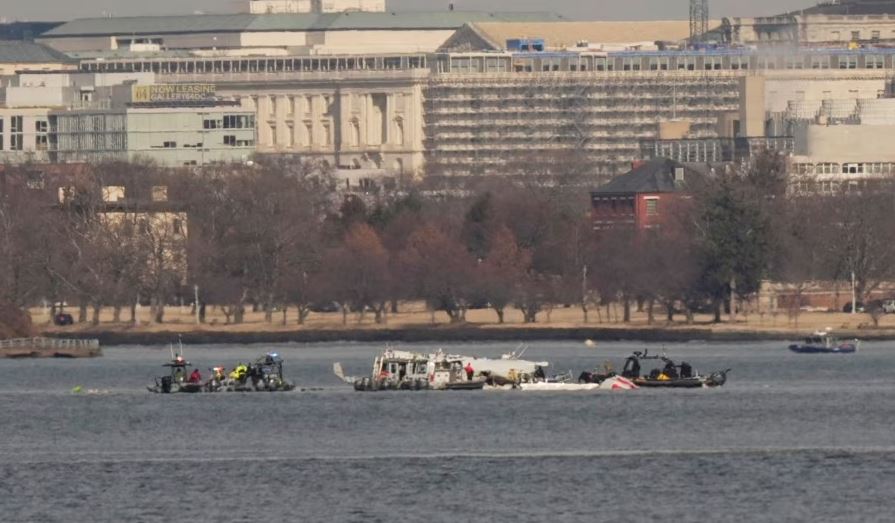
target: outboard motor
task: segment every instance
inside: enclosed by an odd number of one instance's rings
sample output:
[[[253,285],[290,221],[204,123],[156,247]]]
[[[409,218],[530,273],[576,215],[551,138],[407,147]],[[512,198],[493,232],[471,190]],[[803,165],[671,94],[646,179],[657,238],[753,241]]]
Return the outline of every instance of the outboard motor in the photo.
[[[172,389],[172,380],[171,376],[163,376],[161,380],[160,388],[162,393],[171,393]]]

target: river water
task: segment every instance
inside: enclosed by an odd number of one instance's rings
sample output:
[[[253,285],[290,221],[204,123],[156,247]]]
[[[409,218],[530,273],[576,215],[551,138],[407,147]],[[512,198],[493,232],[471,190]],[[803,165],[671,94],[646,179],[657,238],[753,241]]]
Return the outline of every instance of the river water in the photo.
[[[186,357],[203,370],[220,363],[229,367],[274,349],[285,358],[287,375],[305,390],[279,394],[155,395],[145,391],[170,355],[168,348],[107,347],[102,358],[90,360],[0,360],[0,520],[5,521],[389,521],[691,521],[892,521],[895,515],[895,343],[865,343],[856,355],[790,355],[784,343],[647,345],[632,343],[600,343],[595,349],[571,342],[530,343],[525,358],[551,361],[553,371],[582,370],[611,359],[618,368],[631,351],[645,348],[687,361],[703,372],[732,367],[727,385],[720,389],[570,393],[537,393],[513,391],[356,393],[332,375],[332,363],[339,360],[349,374],[365,374],[380,346],[360,343],[186,347]],[[516,348],[511,343],[445,345],[447,351],[493,357]],[[431,352],[435,344],[404,344],[401,348]],[[72,393],[76,385],[99,393]]]

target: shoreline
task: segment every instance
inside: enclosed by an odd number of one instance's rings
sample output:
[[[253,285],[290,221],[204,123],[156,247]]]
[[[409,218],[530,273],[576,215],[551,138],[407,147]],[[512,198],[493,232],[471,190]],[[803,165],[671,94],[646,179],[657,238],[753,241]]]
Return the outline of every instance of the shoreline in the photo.
[[[808,329],[754,330],[724,330],[708,327],[672,328],[650,327],[563,327],[486,328],[466,325],[446,327],[442,326],[364,329],[360,328],[332,329],[270,330],[233,331],[221,330],[120,331],[112,330],[51,331],[42,334],[47,337],[77,339],[98,339],[103,346],[118,345],[166,345],[180,340],[185,344],[265,344],[288,343],[365,342],[457,342],[574,340],[660,342],[673,343],[698,341],[712,342],[794,341],[805,337]],[[881,329],[835,330],[839,338],[855,338],[865,341],[895,341],[895,330]]]

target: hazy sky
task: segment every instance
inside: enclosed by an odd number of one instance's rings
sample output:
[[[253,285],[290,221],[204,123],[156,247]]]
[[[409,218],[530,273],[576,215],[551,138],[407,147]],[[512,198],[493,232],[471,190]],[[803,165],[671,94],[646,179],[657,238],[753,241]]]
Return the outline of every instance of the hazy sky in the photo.
[[[448,4],[453,1],[456,9],[483,10],[556,11],[568,17],[591,20],[606,19],[686,19],[688,15],[688,0],[558,0],[546,1],[524,0],[387,0],[390,9],[401,10],[434,10],[447,9]],[[196,11],[213,12],[233,12],[246,2],[234,0],[0,0],[0,18],[26,20],[62,20],[98,16],[110,12],[115,16],[158,14],[182,14]],[[753,16],[776,13],[812,6],[817,0],[710,0],[710,8],[713,17],[728,16]]]

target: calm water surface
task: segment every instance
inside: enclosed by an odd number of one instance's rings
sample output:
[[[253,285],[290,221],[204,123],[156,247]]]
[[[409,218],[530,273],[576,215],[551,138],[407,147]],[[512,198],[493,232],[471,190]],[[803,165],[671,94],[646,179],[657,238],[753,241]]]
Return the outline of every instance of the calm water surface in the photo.
[[[603,392],[564,394],[510,392],[410,392],[356,393],[332,375],[332,363],[340,360],[348,373],[365,374],[380,345],[345,343],[299,345],[186,347],[186,357],[203,370],[220,363],[229,367],[274,349],[285,357],[287,375],[306,390],[279,394],[155,395],[145,391],[170,355],[168,348],[111,347],[95,360],[0,360],[0,521],[390,521],[690,521],[894,521],[895,512],[895,343],[867,343],[857,355],[798,355],[785,352],[783,343],[737,344],[668,344],[664,348],[673,359],[685,359],[703,372],[732,367],[727,386],[714,390]],[[611,359],[618,367],[632,350],[662,351],[664,346],[605,342],[595,349],[571,342],[531,343],[524,357],[553,362],[553,371],[582,370]],[[516,347],[511,343],[447,345],[448,351],[495,357]],[[430,352],[436,345],[407,343],[403,348]],[[72,394],[76,384],[103,394]]]

